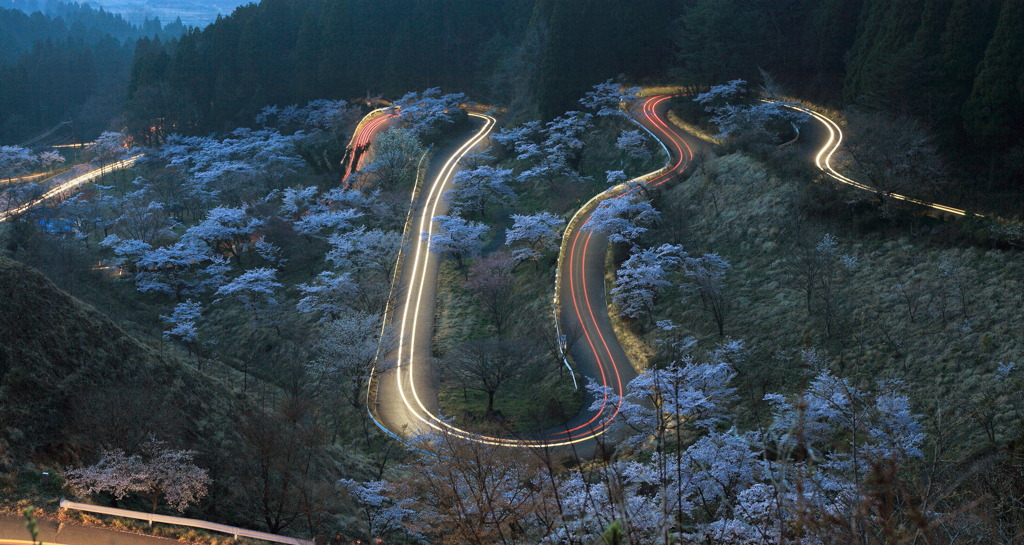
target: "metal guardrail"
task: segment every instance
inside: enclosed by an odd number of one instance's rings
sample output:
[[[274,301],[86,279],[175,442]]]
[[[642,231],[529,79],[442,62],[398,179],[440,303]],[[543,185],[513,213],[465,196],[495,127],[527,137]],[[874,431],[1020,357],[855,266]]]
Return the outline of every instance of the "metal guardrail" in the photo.
[[[61,508],[147,521],[151,524],[155,522],[172,525],[192,527],[232,535],[235,539],[243,537],[272,542],[294,545],[315,545],[313,541],[289,537],[199,520],[119,509],[72,502],[62,498],[59,503]]]

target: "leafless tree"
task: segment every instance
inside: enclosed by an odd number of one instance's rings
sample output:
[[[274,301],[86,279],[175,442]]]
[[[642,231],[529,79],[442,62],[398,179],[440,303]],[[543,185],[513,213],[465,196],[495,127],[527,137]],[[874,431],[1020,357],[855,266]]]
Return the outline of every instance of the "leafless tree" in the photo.
[[[856,175],[875,189],[882,204],[889,211],[895,203],[888,195],[895,193],[919,199],[933,198],[940,194],[948,183],[948,177],[932,136],[920,122],[909,117],[852,111],[847,114],[850,132],[845,149],[852,159]]]
[[[418,529],[433,538],[433,542],[445,545],[507,545],[538,542],[541,536],[535,534],[537,520],[557,521],[557,508],[553,503],[548,478],[539,459],[523,449],[512,449],[473,442],[448,434],[441,434],[422,439],[416,444],[424,453],[410,466],[412,496],[416,501],[415,509],[419,514]]]
[[[514,320],[519,307],[519,302],[516,297],[515,278],[511,273],[515,265],[514,260],[506,255],[499,254],[487,257],[474,262],[469,271],[469,278],[464,286],[473,292],[480,308],[486,317],[488,323],[499,337],[508,332],[509,327]]]
[[[522,375],[538,359],[532,344],[521,339],[507,339],[489,338],[468,341],[459,346],[446,356],[444,367],[448,376],[465,388],[483,392],[488,398],[486,413],[490,416],[494,411],[494,398],[499,389],[510,381]]]

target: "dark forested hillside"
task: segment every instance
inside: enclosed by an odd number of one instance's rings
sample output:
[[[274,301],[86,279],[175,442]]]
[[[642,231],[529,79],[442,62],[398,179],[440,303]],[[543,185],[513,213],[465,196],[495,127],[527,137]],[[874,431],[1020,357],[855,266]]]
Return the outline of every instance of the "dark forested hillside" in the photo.
[[[14,3],[8,6],[0,2],[0,66],[16,62],[20,55],[32,49],[36,43],[52,40],[65,40],[72,37],[93,44],[109,37],[120,41],[135,40],[145,36],[160,36],[166,39],[178,36],[185,30],[180,20],[164,26],[157,20],[148,20],[138,27],[129,23],[119,15],[101,9],[94,9],[87,4],[67,3],[50,0],[45,3],[42,11],[23,10],[26,6]],[[20,9],[9,9],[17,5]]]
[[[129,73],[135,40],[145,36],[173,38],[185,31],[179,20],[164,27],[158,20],[147,21],[140,27],[131,25],[118,15],[84,5],[50,1],[45,3],[46,13],[36,11],[30,15],[16,9],[0,9],[0,144],[18,144],[64,121],[74,121],[77,135],[88,139],[120,118],[124,106],[125,84]]]
[[[1021,0],[656,0],[631,3],[608,0],[380,0],[269,0],[241,7],[203,30],[194,29],[179,40],[145,38],[138,46],[127,88],[126,125],[135,133],[155,127],[166,132],[207,133],[248,123],[264,105],[298,103],[320,97],[351,99],[367,95],[397,96],[408,91],[437,86],[512,107],[516,112],[550,118],[567,109],[592,83],[622,76],[632,82],[671,81],[700,88],[732,78],[757,80],[765,69],[796,94],[836,106],[847,105],[914,116],[924,121],[956,163],[986,171],[990,181],[1012,187],[1021,169],[1021,127],[1024,120],[1024,27]],[[68,33],[83,41],[117,73],[120,60],[96,34],[122,36],[131,29],[117,16],[72,4],[61,19],[0,13],[2,56],[31,46],[31,35],[54,41],[38,47],[22,63],[21,71],[5,75],[0,93],[16,91],[24,98],[9,100],[1,136],[24,135],[24,127],[69,115],[68,97],[42,107],[30,100],[38,86],[10,83],[30,71],[44,81],[64,60],[49,58],[40,63],[41,51],[64,51]],[[85,77],[80,88],[91,89],[93,84]]]
[[[479,90],[491,69],[484,61],[492,51],[518,42],[531,12],[528,0],[506,0],[490,2],[459,0],[440,2],[393,0],[379,2],[308,0],[269,0],[237,9],[230,17],[222,18],[202,31],[194,30],[162,53],[151,47],[139,47],[130,85],[129,124],[149,127],[149,118],[165,118],[172,125],[188,125],[188,118],[199,119],[198,130],[220,129],[248,122],[263,105],[293,103],[319,97],[342,98],[381,93],[392,95],[433,86],[457,89]],[[180,98],[166,112],[166,95]]]

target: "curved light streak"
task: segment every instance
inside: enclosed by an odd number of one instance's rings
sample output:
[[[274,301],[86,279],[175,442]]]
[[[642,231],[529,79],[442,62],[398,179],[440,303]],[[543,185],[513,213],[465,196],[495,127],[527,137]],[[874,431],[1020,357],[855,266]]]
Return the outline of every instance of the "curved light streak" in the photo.
[[[833,157],[841,147],[844,135],[838,124],[824,115],[803,106],[786,105],[787,108],[809,115],[826,127],[829,133],[828,140],[815,156],[815,165],[829,176],[839,182],[867,192],[878,193],[898,200],[915,204],[942,212],[964,217],[969,212],[965,210],[936,203],[922,200],[891,192],[881,192],[875,188],[852,179],[840,173],[833,168],[831,162]]]
[[[409,234],[415,237],[410,288],[405,297],[398,337],[394,382],[406,412],[419,422],[423,431],[432,430],[451,434],[462,439],[490,445],[513,447],[555,447],[572,445],[593,439],[603,434],[620,409],[624,390],[622,379],[608,340],[596,323],[595,311],[590,303],[586,280],[588,272],[585,267],[573,265],[579,254],[586,255],[593,233],[576,230],[568,249],[563,246],[563,254],[568,250],[569,285],[573,308],[595,360],[602,385],[611,386],[618,399],[613,407],[607,394],[600,407],[586,422],[569,429],[548,432],[547,437],[540,439],[519,439],[481,434],[462,429],[432,413],[419,395],[414,374],[423,365],[427,365],[425,356],[416,353],[417,331],[427,289],[427,276],[430,270],[429,236],[433,233],[433,220],[439,208],[443,191],[450,183],[460,160],[488,136],[496,121],[492,116],[476,113],[470,115],[484,120],[484,127],[446,160],[432,184],[417,224],[418,230]],[[656,187],[670,180],[693,160],[693,150],[657,115],[656,108],[671,95],[661,95],[646,100],[642,106],[641,114],[661,136],[656,136],[664,147],[666,140],[676,151],[674,164],[669,153],[669,162],[661,169],[611,189],[593,198],[579,210],[568,225],[578,225],[600,200],[631,194],[639,190],[635,182],[643,183],[645,187]],[[398,434],[377,421],[378,426],[397,438]],[[426,241],[420,240],[421,233],[427,233]],[[386,375],[377,380],[387,380]]]
[[[347,148],[349,152],[354,154],[356,149],[367,146],[376,136],[376,133],[389,121],[397,117],[397,113],[389,112],[389,108],[378,108],[365,115],[357,126]],[[354,161],[350,161],[349,168],[343,173],[342,181],[346,187],[350,184],[349,177],[360,169],[366,156],[365,153],[359,157],[358,162]]]
[[[4,222],[33,208],[49,200],[57,198],[62,194],[84,184],[94,181],[106,174],[128,168],[135,164],[144,155],[140,153],[136,155],[87,172],[61,183],[45,192],[41,197],[0,214],[0,222]]]

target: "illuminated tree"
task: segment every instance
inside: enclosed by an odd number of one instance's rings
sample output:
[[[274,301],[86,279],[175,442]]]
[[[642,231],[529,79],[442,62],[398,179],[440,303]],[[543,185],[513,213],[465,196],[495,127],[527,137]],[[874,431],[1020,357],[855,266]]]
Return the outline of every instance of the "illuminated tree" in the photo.
[[[194,455],[193,451],[167,449],[162,442],[152,439],[145,444],[141,455],[127,455],[119,450],[106,452],[96,465],[67,471],[64,475],[70,488],[80,495],[108,492],[117,499],[121,499],[132,493],[136,493],[148,499],[154,513],[162,497],[171,507],[181,512],[205,496],[210,479],[206,470],[192,464]]]

